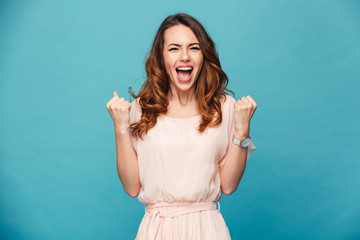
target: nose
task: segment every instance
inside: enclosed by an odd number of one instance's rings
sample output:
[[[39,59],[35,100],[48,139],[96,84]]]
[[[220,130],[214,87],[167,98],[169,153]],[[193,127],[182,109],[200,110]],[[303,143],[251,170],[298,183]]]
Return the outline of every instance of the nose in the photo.
[[[180,59],[182,61],[189,61],[190,59],[190,57],[188,53],[187,49],[183,49],[181,52]]]

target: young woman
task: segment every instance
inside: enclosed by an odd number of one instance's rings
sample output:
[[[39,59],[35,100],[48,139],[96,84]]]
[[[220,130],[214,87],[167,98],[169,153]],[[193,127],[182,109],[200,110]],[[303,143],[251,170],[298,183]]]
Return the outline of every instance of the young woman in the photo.
[[[200,23],[191,16],[182,13],[167,17],[160,26],[145,64],[147,79],[137,95],[130,91],[135,100],[130,103],[121,98],[114,91],[114,96],[106,105],[114,122],[117,154],[117,170],[125,191],[129,195],[137,198],[145,204],[145,214],[140,224],[136,238],[149,240],[158,239],[208,239],[225,240],[230,239],[229,231],[217,205],[222,193],[229,195],[235,191],[243,175],[247,159],[256,148],[249,137],[251,119],[257,107],[256,103],[250,96],[242,97],[237,101],[225,92],[233,92],[226,88],[229,80],[221,67],[214,43]]]

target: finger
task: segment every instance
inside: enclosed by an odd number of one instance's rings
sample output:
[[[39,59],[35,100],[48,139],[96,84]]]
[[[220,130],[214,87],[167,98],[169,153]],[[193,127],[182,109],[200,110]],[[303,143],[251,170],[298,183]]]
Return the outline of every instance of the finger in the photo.
[[[125,100],[125,99],[121,97],[122,98],[117,98],[115,102],[119,103],[128,102],[126,101]]]
[[[110,108],[117,109],[126,109],[127,111],[129,102],[125,101],[124,98],[119,98],[115,100],[110,106]]]
[[[246,97],[241,97],[241,99],[240,97],[238,101],[237,101],[239,106],[247,106],[248,105],[246,101],[244,101],[244,98]]]
[[[245,105],[250,106],[252,106],[252,104],[248,99],[247,97],[243,97],[242,96],[241,101],[243,101]]]
[[[254,100],[250,95],[249,95],[248,95],[245,97],[249,100],[255,101]]]
[[[234,105],[235,111],[240,110],[243,106],[247,106],[240,100],[234,103]]]
[[[257,109],[257,105],[255,101],[252,97],[248,95],[246,98],[251,102],[255,109],[256,107]]]
[[[106,106],[108,109],[111,105],[112,104],[118,99],[119,99],[118,95],[116,95],[116,97],[114,92],[114,96],[106,105]]]

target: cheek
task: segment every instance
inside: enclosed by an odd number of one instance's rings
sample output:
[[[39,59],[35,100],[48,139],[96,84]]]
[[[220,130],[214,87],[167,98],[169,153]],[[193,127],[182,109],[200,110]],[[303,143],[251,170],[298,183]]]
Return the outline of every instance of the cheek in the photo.
[[[170,65],[168,57],[167,57],[165,54],[163,59],[166,72],[169,74],[171,72],[169,72],[171,68]]]
[[[173,74],[174,74],[172,68],[173,70],[173,66],[172,63],[168,61],[164,61],[165,69],[166,73],[171,80],[173,77],[172,78]]]
[[[167,56],[166,61],[164,58],[164,63],[166,70],[168,74],[173,74],[174,72],[174,68],[176,60],[172,59],[174,58],[168,57]]]
[[[202,53],[198,54],[194,57],[194,61],[195,60],[197,65],[200,67],[202,66],[203,62],[203,57]]]
[[[202,67],[203,63],[203,58],[201,56],[199,63],[200,69]]]

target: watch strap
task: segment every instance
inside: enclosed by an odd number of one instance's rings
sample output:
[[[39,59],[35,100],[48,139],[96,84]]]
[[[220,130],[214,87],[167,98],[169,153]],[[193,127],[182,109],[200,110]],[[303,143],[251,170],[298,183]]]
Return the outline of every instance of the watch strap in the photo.
[[[247,148],[242,146],[241,145],[242,141],[246,139],[247,138],[249,138],[251,142],[251,137],[250,136],[244,137],[244,138],[240,140],[240,139],[235,138],[235,135],[233,135],[233,140],[232,138],[233,143],[243,148]]]

